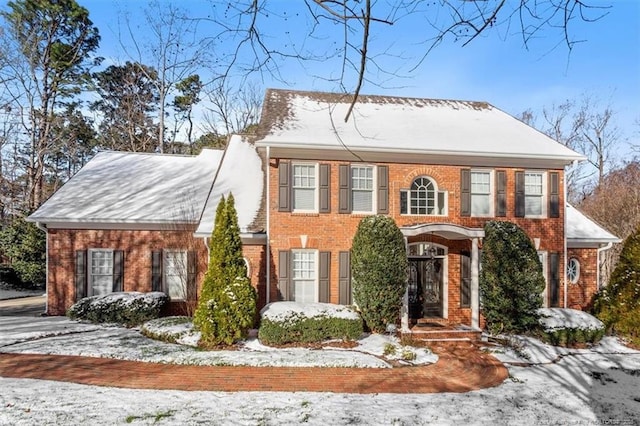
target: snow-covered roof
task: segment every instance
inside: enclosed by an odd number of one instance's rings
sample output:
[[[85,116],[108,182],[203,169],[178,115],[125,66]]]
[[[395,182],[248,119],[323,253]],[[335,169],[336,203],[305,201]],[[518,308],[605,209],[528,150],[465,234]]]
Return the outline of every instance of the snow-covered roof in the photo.
[[[570,204],[566,204],[566,228],[565,233],[568,247],[591,247],[603,245],[610,243],[620,243],[620,239],[603,228],[598,224]]]
[[[241,136],[233,135],[229,140],[220,169],[218,172],[201,217],[195,235],[201,237],[210,235],[214,225],[216,210],[222,195],[226,197],[232,192],[238,216],[238,223],[241,233],[248,233],[265,230],[260,218],[264,199],[263,194],[264,182],[263,161],[253,145]]]
[[[531,165],[538,165],[542,161],[551,162],[561,166],[584,157],[510,115],[485,102],[426,99],[360,95],[348,123],[344,120],[353,95],[269,89],[266,94],[256,145],[284,149],[340,150],[358,154],[368,152],[383,153],[388,160],[389,153],[396,153],[392,161],[398,161],[398,154],[429,155],[432,160],[468,157],[483,158],[487,161],[498,161],[506,159],[527,159]]]
[[[85,226],[99,224],[136,224],[196,223],[205,203],[223,154],[221,150],[206,149],[196,156],[117,152],[101,152],[91,160],[34,213],[29,217],[30,221],[59,226],[70,224]]]

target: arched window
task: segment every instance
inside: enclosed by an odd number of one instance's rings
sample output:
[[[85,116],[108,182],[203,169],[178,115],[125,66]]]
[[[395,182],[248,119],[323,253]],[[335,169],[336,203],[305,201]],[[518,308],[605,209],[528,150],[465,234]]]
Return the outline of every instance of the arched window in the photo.
[[[578,282],[580,275],[580,263],[578,259],[574,258],[570,258],[567,264],[567,276],[569,280],[572,284],[576,284]]]
[[[420,176],[415,179],[412,183],[410,190],[401,191],[401,214],[424,215],[446,215],[446,191],[438,191],[435,181],[428,177]]]

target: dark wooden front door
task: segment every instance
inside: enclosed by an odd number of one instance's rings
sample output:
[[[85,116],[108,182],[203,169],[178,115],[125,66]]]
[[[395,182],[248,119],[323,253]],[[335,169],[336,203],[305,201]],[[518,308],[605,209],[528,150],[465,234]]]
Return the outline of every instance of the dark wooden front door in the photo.
[[[430,259],[420,258],[409,258],[409,265],[408,289],[409,307],[409,317],[412,319],[417,319],[425,317],[442,317],[442,287],[443,276],[442,272],[443,260],[439,258]]]

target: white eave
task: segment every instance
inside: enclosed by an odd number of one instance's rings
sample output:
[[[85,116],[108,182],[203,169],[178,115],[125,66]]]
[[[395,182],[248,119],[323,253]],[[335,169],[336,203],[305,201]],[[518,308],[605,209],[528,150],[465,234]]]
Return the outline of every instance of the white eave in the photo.
[[[566,204],[566,219],[567,223],[565,233],[568,248],[598,248],[613,243],[620,243],[622,240],[603,228],[598,224],[570,204]]]

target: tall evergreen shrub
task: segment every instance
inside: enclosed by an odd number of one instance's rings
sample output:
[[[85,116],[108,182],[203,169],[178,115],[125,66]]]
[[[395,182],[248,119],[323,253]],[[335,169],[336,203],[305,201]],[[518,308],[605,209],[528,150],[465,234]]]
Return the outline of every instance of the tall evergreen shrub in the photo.
[[[399,318],[402,304],[402,300],[406,287],[406,280],[407,258],[403,235],[392,218],[382,215],[365,217],[361,220],[353,240],[351,252],[351,260],[354,300],[357,305],[366,324],[374,332],[384,332],[388,324],[395,324]]]
[[[247,276],[247,270],[242,254],[242,246],[233,196],[230,194],[227,200],[222,197],[216,212],[215,224],[210,243],[210,256],[208,268],[204,278],[201,294],[194,318],[194,325],[201,332],[200,347],[213,347],[221,345],[229,345],[245,337],[254,322],[256,311],[256,292]]]
[[[536,310],[542,306],[542,292],[546,286],[537,252],[532,242],[523,230],[514,223],[499,221],[490,221],[484,226],[485,236],[483,241],[482,264],[479,281],[483,313],[489,330],[494,333],[503,332],[519,333],[534,329],[538,324],[538,315]]]
[[[609,284],[601,289],[596,296],[594,304],[594,312],[599,319],[604,322],[608,330],[630,339],[636,346],[640,346],[640,227],[626,239],[617,264],[611,276]]]

